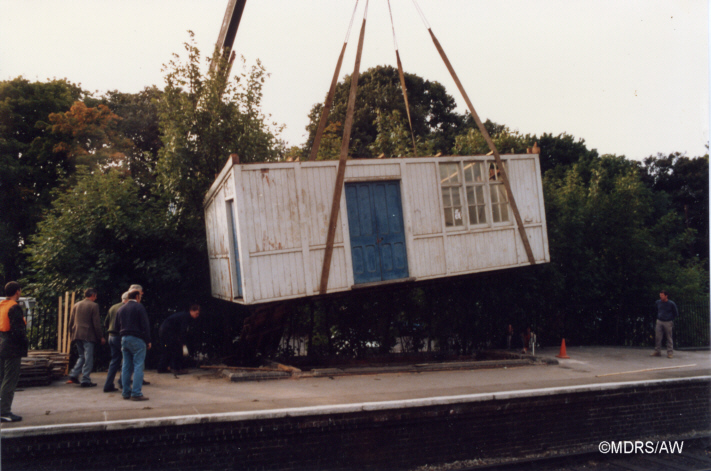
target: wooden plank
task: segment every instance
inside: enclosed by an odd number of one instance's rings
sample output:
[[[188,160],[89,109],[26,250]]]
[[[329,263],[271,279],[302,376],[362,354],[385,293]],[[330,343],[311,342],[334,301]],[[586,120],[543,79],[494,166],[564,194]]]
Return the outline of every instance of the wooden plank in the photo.
[[[413,210],[411,206],[411,201],[410,197],[411,191],[409,192],[410,182],[401,180],[400,184],[403,222],[403,229],[405,238],[407,261],[409,269],[409,275],[414,276],[412,271],[415,263],[415,258],[416,254],[413,252],[414,240],[412,228],[412,220]],[[400,172],[403,176],[406,172],[406,165],[404,161],[401,161],[399,165],[400,167]]]
[[[413,201],[411,208],[413,236],[417,236],[431,234],[442,233],[442,227],[440,224],[442,210],[439,202],[441,197],[437,182],[436,174],[432,173],[433,169],[437,169],[430,163],[416,163],[406,163],[406,167],[404,183],[411,189],[406,196]]]
[[[65,300],[63,318],[62,346],[62,352],[69,353],[67,335],[68,329],[68,325],[67,327],[69,316],[69,294],[68,290],[65,294]]]
[[[396,60],[398,68],[399,77],[403,94],[407,116],[411,133],[413,147],[414,157],[418,157],[415,137],[412,123],[409,103],[407,95],[407,91],[403,69],[398,49],[396,47]],[[388,4],[389,8],[390,6],[389,2]],[[391,20],[392,22],[392,15]]]
[[[446,252],[444,246],[444,237],[440,235],[423,238],[414,239],[411,251],[416,254],[415,265],[411,273],[414,276],[418,278],[436,276],[442,276],[446,274]]]
[[[544,261],[546,262],[550,262],[549,245],[547,231],[547,223],[544,202],[542,178],[540,166],[540,159],[537,154],[534,160],[537,185],[537,189],[539,205],[539,211],[541,223],[543,243]]]
[[[391,280],[381,281],[366,283],[356,284],[351,286],[352,290],[367,288],[391,285],[414,282],[417,279],[414,277],[409,277],[407,278],[403,278]]]
[[[370,181],[375,180],[397,180],[401,179],[401,171],[399,163],[379,165],[365,164],[361,162],[354,163],[352,160],[346,170],[345,181],[349,182],[353,181],[364,180]]]
[[[303,187],[304,179],[309,170],[303,171],[301,165],[295,166],[295,184],[296,198],[299,216],[298,220],[301,239],[302,262],[300,275],[303,282],[306,295],[312,295],[314,292],[309,281],[311,279],[309,242],[309,222],[310,208],[307,204],[308,199],[307,194],[307,189]]]
[[[337,220],[343,187],[350,136],[352,126],[355,103],[364,38],[366,19],[364,16],[359,38],[358,46],[353,74],[351,76],[351,85],[342,140],[341,150],[333,199],[329,221],[326,249],[324,257],[320,287],[320,293],[325,295],[327,288],[329,275]]]
[[[68,312],[68,319],[72,318],[71,317],[71,311],[73,308],[75,304],[75,300],[76,292],[72,292],[71,295],[71,306]],[[69,331],[67,337],[67,350],[65,351],[69,352],[71,347],[71,331]]]
[[[318,153],[323,132],[324,132],[330,111],[333,101],[343,59],[347,45],[347,40],[343,45],[332,80],[330,88],[326,99],[312,147],[309,159],[311,161],[315,161]]]
[[[237,243],[240,251],[242,295],[244,302],[250,302],[251,291],[253,284],[250,276],[250,251],[248,245],[248,232],[250,225],[250,219],[246,218],[245,200],[243,184],[243,178],[242,165],[235,165],[231,172],[233,181],[236,223],[237,233]]]
[[[57,347],[58,351],[63,352],[62,331],[62,298],[61,294],[58,298],[58,304],[57,327]]]
[[[230,154],[230,156],[222,169],[211,186],[203,200],[203,207],[207,207],[227,174],[231,171],[232,167],[239,164],[239,156],[236,154]]]

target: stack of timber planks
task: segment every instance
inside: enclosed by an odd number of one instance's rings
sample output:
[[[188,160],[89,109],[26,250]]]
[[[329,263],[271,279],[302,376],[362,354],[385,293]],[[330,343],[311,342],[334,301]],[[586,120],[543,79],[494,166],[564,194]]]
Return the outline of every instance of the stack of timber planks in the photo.
[[[52,381],[60,378],[66,374],[69,360],[69,354],[48,350],[43,350],[39,351],[30,351],[27,357],[22,357],[20,376],[18,387],[44,386],[49,385]]]

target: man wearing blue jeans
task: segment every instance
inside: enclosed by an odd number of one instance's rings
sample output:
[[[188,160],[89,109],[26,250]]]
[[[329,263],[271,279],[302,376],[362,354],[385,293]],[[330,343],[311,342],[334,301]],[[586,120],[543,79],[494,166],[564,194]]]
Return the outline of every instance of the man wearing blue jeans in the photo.
[[[81,387],[95,387],[96,383],[91,382],[90,376],[93,367],[95,343],[99,342],[103,345],[105,341],[101,327],[98,304],[96,302],[98,295],[96,289],[88,288],[85,292],[85,299],[73,306],[68,324],[72,342],[77,346],[78,354],[77,362],[69,374],[69,379],[66,383],[80,383],[79,378],[81,374]]]
[[[116,374],[121,366],[122,360],[121,338],[120,333],[116,328],[116,317],[119,309],[124,306],[128,299],[128,292],[124,292],[121,298],[121,302],[114,305],[109,309],[105,322],[105,327],[107,331],[108,339],[108,343],[110,348],[111,358],[104,387],[104,392],[109,393],[117,390],[113,383],[115,379]]]
[[[146,310],[141,303],[141,292],[137,290],[129,291],[127,303],[117,311],[116,328],[120,332],[123,358],[122,375],[122,395],[125,400],[142,401],[149,400],[142,393],[144,365],[147,349],[151,349],[150,336],[150,327]],[[131,375],[134,379],[131,384]]]

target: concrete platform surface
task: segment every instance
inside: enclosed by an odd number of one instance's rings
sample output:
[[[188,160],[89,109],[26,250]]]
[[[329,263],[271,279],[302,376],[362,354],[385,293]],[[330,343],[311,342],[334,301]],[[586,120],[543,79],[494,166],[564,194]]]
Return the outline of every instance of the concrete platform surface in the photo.
[[[72,428],[95,427],[101,424],[114,424],[124,421],[135,422],[161,418],[173,420],[206,418],[214,414],[249,413],[267,413],[301,408],[342,411],[355,404],[386,407],[398,401],[415,405],[425,400],[435,401],[455,397],[492,394],[545,394],[552,389],[613,386],[620,383],[648,382],[697,377],[711,377],[711,351],[677,351],[673,359],[650,356],[651,349],[608,347],[571,347],[567,349],[570,360],[559,359],[557,364],[542,364],[490,369],[443,371],[430,371],[422,373],[384,373],[363,375],[290,378],[291,379],[232,383],[216,370],[192,369],[189,374],[178,376],[147,371],[145,379],[152,384],[143,387],[143,392],[150,400],[143,402],[123,401],[120,392],[104,393],[102,389],[105,373],[93,373],[92,380],[100,385],[89,389],[58,381],[46,387],[33,387],[17,391],[13,405],[13,412],[23,417],[23,422],[2,424],[2,429],[11,435]],[[536,352],[538,357],[551,360],[559,353],[556,348]]]

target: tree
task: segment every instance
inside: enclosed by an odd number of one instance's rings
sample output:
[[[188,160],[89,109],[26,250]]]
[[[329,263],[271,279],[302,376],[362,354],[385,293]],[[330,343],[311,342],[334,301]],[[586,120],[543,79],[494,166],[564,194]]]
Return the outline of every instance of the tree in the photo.
[[[37,291],[35,296],[47,295],[50,299],[65,291],[73,291],[81,287],[96,287],[102,294],[102,302],[107,303],[120,297],[121,291],[138,279],[150,281],[156,293],[174,294],[171,285],[178,285],[184,273],[190,273],[180,255],[181,242],[176,236],[176,229],[165,200],[141,198],[139,187],[133,179],[116,170],[106,172],[80,173],[74,186],[58,193],[50,211],[38,225],[37,233],[31,236],[27,250],[31,264],[33,285]]]
[[[655,220],[652,216],[654,195],[642,182],[635,163],[621,157],[605,156],[590,161],[583,159],[564,172],[550,171],[545,175],[544,186],[551,258],[549,273],[552,298],[557,310],[567,315],[567,326],[576,338],[586,342],[621,342],[623,333],[631,331],[624,326],[631,326],[649,314],[649,304],[663,287],[694,297],[704,291],[703,271],[688,272],[683,253],[688,249],[691,231],[676,231],[671,220]]]
[[[159,182],[172,197],[185,234],[194,234],[195,246],[203,250],[205,238],[202,205],[203,198],[215,177],[221,170],[231,153],[239,154],[241,162],[278,160],[283,157],[284,144],[276,138],[282,128],[270,122],[261,112],[262,88],[267,75],[259,62],[232,82],[223,72],[227,66],[217,52],[211,60],[219,64],[204,75],[200,71],[200,51],[195,47],[191,32],[191,42],[184,44],[188,57],[183,63],[178,55],[166,66],[166,87],[159,103],[159,124],[163,146],[159,151],[157,171]]]
[[[76,101],[67,112],[50,114],[51,131],[62,140],[53,147],[54,152],[63,153],[76,165],[83,165],[92,169],[123,165],[126,153],[133,147],[133,143],[119,132],[118,122],[122,119],[110,110],[106,105],[100,104],[95,107],[89,107],[84,102]]]
[[[0,211],[2,215],[0,227],[0,279],[19,279],[24,271],[24,257],[21,251],[29,237],[34,231],[43,211],[48,208],[52,198],[51,193],[63,179],[74,171],[74,165],[65,153],[52,151],[60,140],[48,130],[48,120],[51,113],[68,111],[74,101],[85,98],[85,94],[80,87],[65,80],[53,80],[45,83],[33,82],[20,77],[9,81],[0,82],[0,170]]]
[[[640,169],[642,179],[649,188],[655,192],[655,217],[662,217],[670,211],[676,212],[683,220],[683,227],[693,229],[697,232],[692,248],[688,256],[700,259],[708,268],[709,248],[709,165],[708,154],[702,157],[690,158],[677,152],[667,155],[659,154],[646,158]]]
[[[512,131],[506,126],[498,125],[487,120],[484,124],[497,149],[501,153],[526,153],[528,148],[533,146],[537,138],[529,135],[522,135],[517,131]],[[487,154],[490,150],[484,138],[479,129],[474,128],[470,128],[463,133],[456,136],[452,152],[455,155],[482,155]]]
[[[379,134],[378,116],[381,115],[381,131],[390,132],[385,129],[403,125],[409,127],[405,119],[407,115],[397,69],[391,66],[377,66],[360,74],[356,99],[353,126],[351,134],[350,154],[357,157],[375,157],[379,155],[377,143],[372,148]],[[425,80],[417,75],[405,73],[405,79],[414,133],[426,147],[434,152],[449,152],[463,117],[455,112],[456,103],[441,84]],[[328,123],[344,123],[350,86],[350,76],[346,75],[343,80],[337,84]],[[310,133],[304,151],[307,155],[313,143],[322,110],[322,103],[314,105],[309,115],[310,122],[306,129]],[[400,119],[393,119],[394,110],[398,113]],[[383,119],[393,123],[386,126]]]
[[[413,145],[411,135],[406,121],[402,119],[400,114],[396,109],[389,113],[377,110],[375,123],[377,131],[377,135],[374,142],[369,147],[370,151],[377,156],[382,155],[386,157],[401,157],[413,155]],[[419,151],[417,155],[423,155]]]
[[[144,192],[150,190],[155,183],[158,152],[162,147],[159,127],[158,104],[164,93],[153,85],[135,94],[123,93],[116,91],[110,91],[101,100],[108,108],[122,119],[118,121],[118,131],[133,143],[131,147],[125,150],[125,164],[131,175],[139,184]]]

